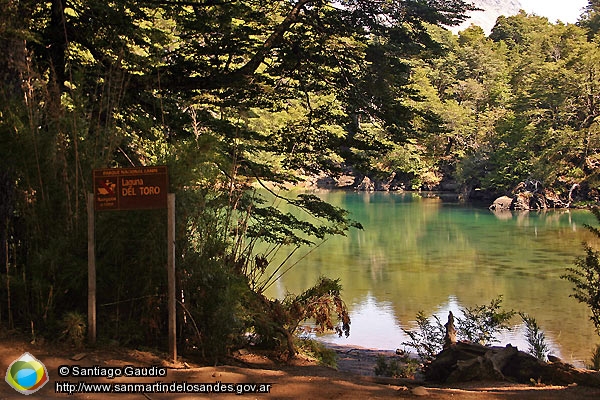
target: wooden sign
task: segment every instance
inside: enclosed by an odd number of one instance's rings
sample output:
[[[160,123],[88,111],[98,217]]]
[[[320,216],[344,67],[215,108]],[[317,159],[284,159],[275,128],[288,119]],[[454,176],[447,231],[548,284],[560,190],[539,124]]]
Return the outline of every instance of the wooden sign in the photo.
[[[109,169],[98,169],[93,171],[94,196],[95,202],[94,207],[96,211],[113,210],[154,209],[167,208],[168,180],[167,166],[155,166],[153,167],[117,168]]]

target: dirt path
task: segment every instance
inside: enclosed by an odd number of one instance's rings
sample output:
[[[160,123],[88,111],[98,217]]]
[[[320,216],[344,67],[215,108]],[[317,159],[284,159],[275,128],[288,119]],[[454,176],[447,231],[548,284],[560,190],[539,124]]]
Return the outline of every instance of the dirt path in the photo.
[[[469,400],[516,399],[525,400],[600,399],[600,389],[580,387],[557,387],[517,385],[509,385],[502,383],[481,383],[448,388],[441,388],[433,386],[422,387],[411,381],[374,377],[372,371],[379,351],[365,349],[337,348],[340,358],[339,370],[318,366],[306,358],[296,358],[291,364],[278,364],[263,356],[248,353],[238,359],[238,366],[204,366],[188,363],[187,368],[175,369],[167,368],[165,377],[121,377],[112,379],[84,377],[59,377],[60,366],[66,366],[72,370],[75,366],[86,367],[112,367],[123,370],[127,364],[137,367],[164,366],[169,365],[157,355],[142,351],[122,349],[87,349],[82,352],[49,345],[32,345],[20,340],[3,338],[0,342],[0,363],[3,375],[11,363],[25,352],[29,352],[46,366],[50,380],[41,390],[27,397],[16,392],[5,382],[0,382],[0,399],[58,399],[62,398],[81,399],[203,399],[374,399],[396,399],[422,397],[428,399],[464,399]],[[159,381],[169,385],[186,383],[189,388],[204,389],[219,383],[219,393],[198,393],[176,394],[153,393],[147,390],[136,393],[112,393],[108,394],[80,393],[73,394],[57,393],[56,388],[65,388],[65,382],[76,384],[80,381],[87,385],[94,383],[113,384],[113,388],[126,388],[125,384],[144,384],[149,389]],[[259,389],[265,389],[269,389],[269,393],[246,393],[242,395],[221,392],[231,384],[232,390]],[[71,360],[78,353],[82,359],[78,361]]]

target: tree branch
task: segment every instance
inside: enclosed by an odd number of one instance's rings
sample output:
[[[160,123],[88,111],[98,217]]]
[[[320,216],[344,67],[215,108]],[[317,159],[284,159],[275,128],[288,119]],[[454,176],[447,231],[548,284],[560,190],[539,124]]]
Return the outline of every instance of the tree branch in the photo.
[[[271,34],[245,65],[233,71],[216,75],[202,76],[172,75],[165,71],[160,71],[161,77],[161,85],[163,89],[175,91],[190,90],[204,90],[219,89],[225,87],[240,87],[248,83],[253,75],[268,55],[276,46],[280,44],[285,33],[289,30],[292,25],[298,21],[302,9],[307,5],[317,0],[299,0],[294,5],[285,18],[274,30]],[[132,76],[132,83],[139,87],[151,88],[154,87],[156,72],[142,76],[138,75]]]

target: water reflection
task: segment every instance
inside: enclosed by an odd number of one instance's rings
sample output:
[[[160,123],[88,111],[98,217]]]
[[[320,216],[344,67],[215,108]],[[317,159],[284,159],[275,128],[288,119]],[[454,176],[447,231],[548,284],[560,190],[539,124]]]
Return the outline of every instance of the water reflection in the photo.
[[[406,321],[404,326],[398,323],[398,319],[395,315],[393,305],[388,302],[379,302],[369,294],[362,303],[352,305],[352,323],[351,338],[346,338],[333,334],[326,334],[318,337],[320,341],[341,345],[360,343],[360,347],[373,348],[385,350],[393,350],[400,348],[414,353],[414,349],[407,347],[402,343],[408,342],[409,338],[403,329],[410,330],[417,329],[416,321]],[[526,340],[526,327],[524,323],[519,323],[519,317],[516,316],[510,329],[501,330],[496,337],[497,342],[493,345],[510,343],[522,350],[527,351],[529,346]],[[452,311],[455,316],[463,318],[461,310],[464,308],[455,297],[449,297],[447,302],[437,307],[436,311],[429,316],[431,318],[436,317],[444,324],[447,320],[448,312]],[[584,366],[583,360],[578,360],[573,354],[563,355],[559,342],[560,334],[556,338],[554,332],[547,332],[546,337],[546,342],[549,348],[549,354],[565,359],[569,359],[580,367]]]
[[[492,213],[497,219],[502,220],[509,220],[513,218],[513,215],[511,211],[507,210],[493,210]]]
[[[400,347],[400,343],[409,339],[402,329],[394,312],[394,308],[392,303],[383,301],[383,302],[378,301],[369,293],[364,301],[351,306],[352,314],[351,339],[339,336],[335,334],[321,335],[320,340],[332,343],[346,345],[349,341],[355,344],[360,343],[361,347],[381,349],[395,349]]]
[[[485,304],[502,294],[506,308],[525,312],[536,318],[557,353],[571,363],[589,359],[595,342],[600,342],[589,321],[587,308],[568,296],[572,293],[570,283],[559,278],[582,252],[581,241],[593,239],[581,225],[594,223],[594,217],[586,211],[510,213],[499,216],[485,208],[467,207],[435,197],[429,198],[412,194],[326,192],[319,195],[328,201],[349,210],[352,217],[364,225],[364,231],[350,231],[347,237],[333,238],[303,259],[271,289],[270,296],[282,298],[286,292],[298,293],[314,284],[320,275],[341,279],[344,298],[349,306],[352,320],[350,337],[339,339],[339,343],[367,347],[396,349],[406,338],[401,328],[410,329],[418,311],[446,318],[448,311]],[[516,330],[507,337],[520,348],[526,349],[518,334],[522,327],[515,317]]]

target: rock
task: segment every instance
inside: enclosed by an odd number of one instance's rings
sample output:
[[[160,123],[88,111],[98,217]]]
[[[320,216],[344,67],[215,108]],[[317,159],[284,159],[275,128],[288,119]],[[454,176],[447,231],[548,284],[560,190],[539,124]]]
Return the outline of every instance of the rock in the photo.
[[[412,389],[411,392],[414,396],[426,396],[429,394],[425,387],[421,386],[419,386]]]
[[[365,176],[360,183],[356,186],[356,190],[359,191],[369,191],[367,192],[375,191],[375,185],[371,179],[367,176]]]
[[[507,196],[503,196],[498,198],[497,198],[489,208],[490,210],[495,211],[507,211],[511,209],[511,205],[513,201],[513,199]]]
[[[559,357],[549,354],[548,357],[548,361],[554,363],[562,363],[563,361]]]
[[[503,196],[498,198],[489,208],[493,211],[498,211],[513,210],[517,211],[544,210],[550,208],[562,208],[570,206],[562,201],[559,195],[552,190],[544,188],[541,182],[537,180],[527,180],[518,184],[510,193],[515,197]]]
[[[529,203],[530,210],[544,210],[548,208],[548,205],[546,199],[544,195],[539,193],[534,193],[530,199],[530,205]]]
[[[331,189],[336,187],[337,186],[337,182],[333,177],[324,175],[322,175],[317,178],[315,182],[310,183],[309,187],[310,186],[316,186],[317,188],[324,189]]]
[[[532,196],[533,195],[529,192],[521,192],[516,195],[511,204],[511,210],[522,211],[526,211],[530,210],[530,200]]]
[[[498,17],[503,16],[510,16],[517,15],[522,7],[523,8],[518,0],[472,0],[468,2],[474,4],[479,10],[467,12],[468,19],[456,26],[448,27],[448,29],[457,34],[472,25],[480,26],[488,37],[496,23]]]
[[[548,208],[566,208],[567,206],[559,196],[559,195],[554,192],[554,191],[547,189],[543,189],[542,193],[545,197]]]
[[[511,192],[515,197],[511,206],[511,210],[544,210],[550,208],[568,208],[570,203],[566,203],[557,193],[550,189],[544,188],[541,182],[536,180],[529,180],[519,183]]]
[[[489,359],[490,357],[487,352],[483,357],[481,356],[467,360],[457,360],[456,369],[454,369],[445,382],[450,383],[476,381],[501,381],[505,380],[505,377],[500,370],[496,369],[493,364]]]
[[[336,186],[339,188],[347,188],[351,187],[354,182],[354,176],[350,173],[345,173],[336,178]]]
[[[396,177],[396,172],[394,172],[389,176],[385,180],[376,182],[375,186],[378,191],[389,191],[393,190],[393,183]]]
[[[79,353],[69,358],[74,361],[79,361],[86,357],[87,355],[87,353]]]
[[[509,345],[505,347],[488,347],[475,343],[463,342],[459,342],[442,351],[428,367],[426,373],[426,379],[438,382],[459,382],[485,380],[504,380],[505,377],[502,371],[504,367],[518,351],[516,347]]]

